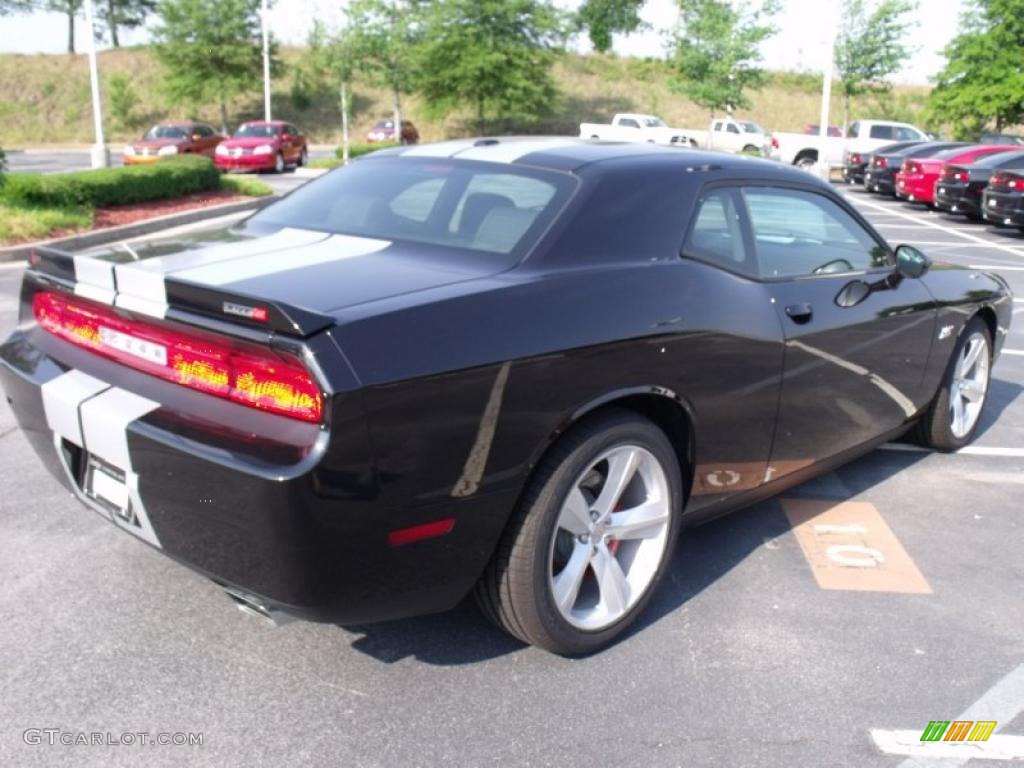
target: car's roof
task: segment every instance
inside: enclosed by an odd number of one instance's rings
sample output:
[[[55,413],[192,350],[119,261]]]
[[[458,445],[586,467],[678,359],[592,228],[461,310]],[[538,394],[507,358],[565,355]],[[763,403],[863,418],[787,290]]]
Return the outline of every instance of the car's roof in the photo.
[[[282,125],[286,123],[286,121],[280,120],[272,120],[268,121],[264,120],[252,120],[243,122],[242,125],[267,125],[278,126]]]
[[[593,164],[627,159],[660,158],[683,166],[708,167],[739,173],[754,173],[760,176],[774,171],[783,176],[801,180],[809,178],[806,173],[774,161],[760,160],[747,156],[646,143],[603,141],[570,137],[502,137],[498,138],[464,139],[394,148],[376,152],[366,157],[448,158],[531,166],[571,172]]]

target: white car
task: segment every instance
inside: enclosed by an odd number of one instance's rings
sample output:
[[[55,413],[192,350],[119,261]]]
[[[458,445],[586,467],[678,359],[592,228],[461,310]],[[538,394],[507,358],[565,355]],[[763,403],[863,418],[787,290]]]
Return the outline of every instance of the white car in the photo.
[[[584,138],[634,142],[647,142],[666,145],[697,146],[697,142],[683,129],[670,128],[658,117],[654,115],[634,113],[620,113],[613,116],[611,124],[581,123],[579,137]]]
[[[778,161],[809,169],[815,166],[821,157],[830,167],[843,166],[847,153],[869,153],[890,143],[908,141],[925,141],[930,138],[925,132],[913,125],[900,122],[877,120],[857,120],[850,124],[845,137],[827,137],[823,139],[817,134],[773,133],[769,140],[769,157]]]

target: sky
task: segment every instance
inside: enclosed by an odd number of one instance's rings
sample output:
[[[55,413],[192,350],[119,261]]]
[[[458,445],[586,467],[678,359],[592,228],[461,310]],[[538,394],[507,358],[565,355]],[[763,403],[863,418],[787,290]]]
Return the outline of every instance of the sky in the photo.
[[[830,19],[837,19],[841,0],[781,0],[782,9],[774,20],[780,32],[764,44],[762,50],[765,65],[771,69],[821,72],[827,55],[827,31]],[[913,16],[913,28],[908,38],[917,51],[907,62],[905,68],[891,79],[898,83],[925,84],[943,65],[941,51],[957,31],[958,18],[965,0],[919,0],[918,10]],[[0,52],[37,53],[60,53],[66,51],[66,19],[59,14],[37,12],[31,15],[0,17]],[[304,42],[313,18],[319,18],[330,24],[340,24],[342,2],[338,0],[277,0],[271,14],[271,29],[284,44]],[[648,0],[642,14],[649,27],[640,33],[616,37],[614,50],[621,55],[661,57],[665,53],[664,39],[677,17],[675,0]],[[145,30],[123,32],[122,44],[145,43],[149,37]],[[85,38],[85,21],[79,20],[76,31],[79,50]],[[579,6],[579,0],[555,0],[556,4],[571,9]],[[577,47],[586,51],[587,45],[583,42]]]

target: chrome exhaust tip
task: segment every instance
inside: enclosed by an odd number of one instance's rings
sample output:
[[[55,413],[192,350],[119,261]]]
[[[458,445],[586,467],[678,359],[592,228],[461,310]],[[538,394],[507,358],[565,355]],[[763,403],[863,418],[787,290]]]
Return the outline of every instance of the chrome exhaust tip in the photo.
[[[235,604],[238,609],[248,615],[256,617],[268,622],[274,626],[280,626],[294,621],[295,617],[280,610],[267,605],[259,599],[240,590],[220,585],[225,593]]]

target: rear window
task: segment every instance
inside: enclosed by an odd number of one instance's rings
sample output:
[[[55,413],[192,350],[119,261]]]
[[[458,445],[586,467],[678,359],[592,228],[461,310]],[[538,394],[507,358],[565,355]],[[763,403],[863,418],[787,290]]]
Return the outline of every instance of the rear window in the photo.
[[[895,138],[895,130],[893,125],[872,125],[870,129],[870,139],[891,140]]]
[[[567,174],[479,162],[424,158],[376,158],[359,161],[307,184],[246,220],[245,229],[260,235],[286,226],[394,241],[401,241],[454,249],[487,257],[509,257],[516,260],[527,252],[561,208],[575,188],[575,179]]]

